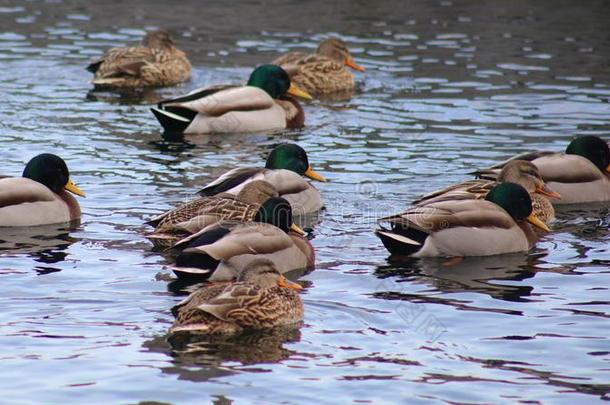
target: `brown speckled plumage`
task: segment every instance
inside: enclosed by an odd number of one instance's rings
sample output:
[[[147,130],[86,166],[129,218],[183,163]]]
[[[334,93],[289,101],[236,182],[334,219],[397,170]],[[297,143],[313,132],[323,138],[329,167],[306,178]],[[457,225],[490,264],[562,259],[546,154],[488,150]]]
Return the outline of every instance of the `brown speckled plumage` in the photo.
[[[100,59],[93,62],[87,68],[95,75],[92,82],[96,87],[105,88],[141,88],[153,86],[168,86],[189,80],[191,72],[191,66],[184,52],[176,48],[168,32],[163,29],[147,33],[140,47],[129,47],[113,48],[107,51]]]
[[[179,240],[198,231],[211,224],[224,220],[228,221],[249,222],[254,218],[261,204],[269,198],[278,196],[277,190],[268,182],[261,180],[255,180],[246,184],[242,190],[236,195],[225,193],[213,196],[196,198],[174,209],[160,215],[149,222],[156,226],[155,231],[149,235],[150,238],[164,240],[163,245],[172,245]]]
[[[180,227],[180,224],[188,221],[199,215],[203,215],[208,214],[217,216],[219,220],[223,219],[227,220],[248,221],[254,216],[260,204],[249,203],[242,201],[236,196],[228,194],[221,194],[217,196],[196,198],[169,212],[160,222],[154,232],[183,232],[186,230]]]
[[[341,93],[348,94],[352,92],[354,87],[354,76],[346,67],[346,63],[352,59],[344,42],[336,38],[330,38],[321,42],[315,54],[307,54],[300,52],[292,52],[275,59],[272,63],[284,66],[288,66],[288,70],[291,74],[291,81],[312,95],[319,96]]]
[[[530,194],[532,201],[532,209],[534,214],[541,220],[545,223],[548,224],[555,220],[555,210],[550,200],[546,197],[537,193],[532,193]]]
[[[255,259],[239,277],[237,282],[226,285],[212,286],[198,290],[172,309],[176,319],[170,332],[187,331],[209,334],[237,333],[245,329],[264,329],[299,322],[303,316],[303,304],[296,290],[299,286],[284,280],[271,261],[264,259]]]

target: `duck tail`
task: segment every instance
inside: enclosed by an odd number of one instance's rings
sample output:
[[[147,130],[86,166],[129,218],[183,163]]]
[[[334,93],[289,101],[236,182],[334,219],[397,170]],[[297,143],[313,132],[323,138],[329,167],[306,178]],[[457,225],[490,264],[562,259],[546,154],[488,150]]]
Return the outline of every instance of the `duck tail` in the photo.
[[[191,110],[183,107],[171,106],[167,106],[163,108],[152,107],[151,110],[163,128],[166,133],[183,133],[193,120],[197,114],[197,112]]]
[[[104,61],[104,59],[100,59],[92,62],[86,67],[86,70],[94,74],[98,71],[101,65]]]
[[[176,266],[171,269],[179,279],[191,279],[204,280],[208,279],[213,272],[218,266],[221,261],[208,254],[205,250],[205,246],[214,243],[229,233],[230,229],[223,226],[217,226],[198,235],[176,259]]]
[[[375,230],[375,235],[380,238],[387,250],[393,255],[408,256],[417,252],[422,248],[426,238],[429,236],[427,233],[412,227],[403,227],[399,225],[396,225],[390,230],[383,228]]]

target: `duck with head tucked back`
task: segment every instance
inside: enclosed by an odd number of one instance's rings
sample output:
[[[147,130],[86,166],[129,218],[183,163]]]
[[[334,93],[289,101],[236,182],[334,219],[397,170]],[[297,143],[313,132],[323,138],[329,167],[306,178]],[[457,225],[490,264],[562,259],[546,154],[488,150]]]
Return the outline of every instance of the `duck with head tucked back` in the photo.
[[[176,319],[169,333],[184,332],[192,332],[200,334],[231,334],[241,332],[246,329],[266,329],[300,322],[303,317],[303,305],[298,293],[302,288],[300,285],[289,281],[278,271],[273,263],[266,259],[257,258],[248,263],[238,276],[237,281],[227,285],[215,285],[197,290],[173,308],[172,312]]]
[[[597,136],[588,135],[574,138],[567,147],[565,153],[545,151],[539,151],[518,155],[504,162],[487,169],[480,170],[474,173],[482,178],[494,179],[504,165],[510,161],[517,159],[530,161],[537,167],[542,178],[552,190],[558,192],[561,196],[561,200],[552,200],[553,204],[568,204],[610,201],[610,148],[606,142]]]
[[[304,112],[298,101],[290,95],[311,99],[310,95],[300,89],[292,83],[287,72],[278,65],[261,65],[254,70],[245,86],[216,86],[209,88],[198,89],[184,96],[161,101],[156,108],[150,109],[167,133],[202,134],[253,132],[302,127],[304,123]]]
[[[271,260],[281,274],[299,270],[312,270],[315,262],[315,254],[313,248],[307,239],[303,238],[304,232],[293,223],[292,211],[289,203],[281,197],[272,197],[261,205],[252,222],[247,223],[231,221],[220,222],[208,227],[176,244],[177,248],[186,247],[176,259],[176,267],[172,269],[178,277],[196,281],[224,281],[233,279],[254,258],[265,258]]]
[[[271,184],[278,191],[279,195],[290,202],[294,215],[302,215],[316,212],[324,208],[320,192],[302,177],[305,176],[316,181],[325,182],[325,178],[313,170],[309,162],[307,152],[297,144],[283,143],[274,148],[269,154],[264,168],[247,167],[232,169],[204,187],[198,192],[202,196],[211,196],[223,193],[237,194],[249,182],[256,180],[264,180]]]
[[[25,167],[22,177],[12,177],[0,178],[0,227],[8,227],[31,226],[70,222],[80,218],[81,212],[78,202],[68,192],[84,197],[85,195],[71,180],[67,166],[63,159],[53,154],[45,153],[32,158]]]
[[[191,74],[191,66],[184,52],[176,48],[169,32],[163,29],[148,32],[144,37],[140,46],[113,48],[105,52],[101,58],[92,62],[86,69],[95,74],[92,82],[96,88],[123,89],[136,89],[148,87],[169,86],[183,82],[189,79]]]
[[[501,182],[512,182],[520,185],[528,191],[532,200],[533,212],[540,220],[547,224],[553,221],[555,217],[555,211],[548,197],[556,199],[560,199],[561,195],[549,189],[542,179],[536,166],[530,162],[522,160],[512,160],[505,165],[500,172],[496,180],[484,179],[475,179],[452,185],[425,195],[413,202],[417,205],[426,205],[432,203],[449,200],[470,199],[484,199],[490,190]]]
[[[530,250],[538,239],[530,224],[548,232],[549,228],[532,213],[532,203],[529,193],[520,185],[513,183],[500,183],[491,189],[483,200],[475,199],[442,201],[421,206],[415,206],[402,213],[380,219],[379,222],[387,222],[392,226],[388,229],[382,227],[375,232],[392,255],[420,257],[449,256],[485,256]]]
[[[354,62],[345,42],[338,38],[327,38],[320,43],[315,53],[311,54],[300,52],[292,52],[275,59],[272,63],[286,67],[290,72],[294,72],[291,76],[291,80],[301,88],[315,96],[322,96],[337,93],[348,93],[354,90],[354,76],[346,67],[362,72],[366,70]]]

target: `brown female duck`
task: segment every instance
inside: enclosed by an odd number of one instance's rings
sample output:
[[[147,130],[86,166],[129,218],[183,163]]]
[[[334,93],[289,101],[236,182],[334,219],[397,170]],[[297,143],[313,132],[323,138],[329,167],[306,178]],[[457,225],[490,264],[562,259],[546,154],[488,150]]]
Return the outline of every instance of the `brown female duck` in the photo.
[[[165,245],[172,245],[182,239],[201,230],[206,227],[223,220],[230,221],[250,222],[254,219],[259,208],[269,198],[279,196],[277,190],[269,183],[263,180],[256,180],[246,184],[236,195],[223,193],[214,196],[200,197],[196,198],[178,207],[159,215],[148,222],[157,228],[146,237],[153,239],[163,240]]]
[[[246,329],[265,329],[283,325],[293,324],[301,321],[303,317],[303,304],[297,292],[303,288],[299,285],[289,281],[279,273],[274,264],[270,260],[258,258],[250,262],[239,275],[236,282],[225,285],[215,285],[197,290],[184,300],[173,308],[172,312],[176,319],[170,331],[172,333],[183,331],[194,332],[201,334],[232,334],[240,332]]]
[[[275,59],[272,63],[284,66],[290,71],[294,71],[291,80],[301,88],[315,96],[321,96],[336,93],[347,93],[352,91],[354,87],[354,78],[352,73],[345,68],[349,67],[362,73],[365,69],[355,63],[344,41],[337,38],[330,38],[320,42],[315,54],[308,54],[301,52],[292,52]]]
[[[512,182],[520,185],[528,191],[532,200],[533,212],[538,218],[547,224],[554,220],[555,216],[555,211],[551,203],[547,197],[558,199],[562,197],[547,187],[542,179],[536,166],[530,162],[522,160],[514,160],[509,162],[504,166],[495,180],[489,179],[479,179],[471,180],[449,186],[443,189],[432,192],[414,201],[415,205],[425,205],[437,202],[450,200],[469,199],[484,199],[490,190],[501,182]]]
[[[99,88],[134,89],[155,86],[170,86],[189,80],[191,73],[191,66],[184,52],[175,47],[174,43],[168,31],[164,30],[156,30],[146,34],[142,41],[141,46],[113,48],[105,52],[101,58],[92,62],[87,68],[94,76],[92,83]]]

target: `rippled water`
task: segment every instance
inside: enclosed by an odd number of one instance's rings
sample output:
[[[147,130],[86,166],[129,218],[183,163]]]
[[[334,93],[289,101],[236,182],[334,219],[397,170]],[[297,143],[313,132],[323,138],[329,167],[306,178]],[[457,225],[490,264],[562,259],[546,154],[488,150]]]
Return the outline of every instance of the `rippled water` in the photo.
[[[609,205],[560,209],[555,229],[530,253],[467,259],[457,264],[438,259],[392,263],[371,230],[377,217],[397,210],[422,192],[467,178],[468,172],[520,152],[541,148],[561,151],[574,134],[596,134],[610,140],[609,2],[423,2],[272,2],[262,9],[253,3],[191,2],[126,2],[102,6],[75,1],[51,2],[1,1],[0,6],[0,142],[5,174],[18,175],[29,158],[45,150],[63,155],[87,198],[81,200],[83,222],[73,229],[53,227],[0,232],[0,397],[6,403],[134,403],[145,400],[181,403],[302,403],[314,400],[333,403],[460,402],[566,402],[610,399],[610,347],[608,337],[610,264]],[[143,221],[189,197],[197,187],[238,164],[258,165],[281,138],[297,142],[309,151],[312,164],[331,181],[320,186],[328,208],[313,232],[318,268],[304,278],[305,321],[302,327],[221,340],[167,342],[165,333],[173,320],[169,310],[185,294],[172,280],[166,261],[142,235],[148,230]],[[148,105],[165,96],[176,95],[203,84],[242,81],[253,67],[291,49],[312,48],[329,33],[343,34],[367,74],[357,74],[361,91],[348,101],[307,103],[307,128],[275,134],[192,137],[183,142],[163,140]],[[164,26],[178,32],[177,42],[190,55],[195,75],[187,85],[135,95],[89,94],[87,61],[108,47],[138,41],[145,28]]]

